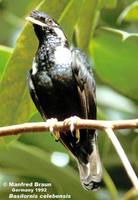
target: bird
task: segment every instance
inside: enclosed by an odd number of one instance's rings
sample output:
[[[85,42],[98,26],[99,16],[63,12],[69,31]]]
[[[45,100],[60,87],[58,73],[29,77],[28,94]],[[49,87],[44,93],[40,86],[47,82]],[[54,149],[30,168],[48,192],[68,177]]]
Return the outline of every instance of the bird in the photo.
[[[25,19],[32,23],[36,35],[39,43],[37,50],[33,59],[32,66],[28,73],[28,84],[31,97],[36,107],[40,113],[44,121],[51,119],[56,119],[60,121],[64,120],[73,116],[86,119],[96,119],[96,85],[92,69],[88,61],[86,56],[82,51],[82,50],[76,47],[72,47],[69,43],[66,36],[61,27],[55,20],[46,13],[38,10],[33,10],[27,18]],[[58,139],[73,156],[77,162],[80,176],[81,183],[84,189],[89,190],[96,190],[100,188],[102,177],[102,167],[100,159],[97,141],[97,132],[93,129],[81,129],[77,135],[75,131],[64,131],[59,133]]]

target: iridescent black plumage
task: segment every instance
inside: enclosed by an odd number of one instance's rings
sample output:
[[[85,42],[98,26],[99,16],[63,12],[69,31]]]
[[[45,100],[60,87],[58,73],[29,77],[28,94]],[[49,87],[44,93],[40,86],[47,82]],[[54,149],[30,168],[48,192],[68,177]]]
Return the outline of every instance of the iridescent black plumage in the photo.
[[[28,76],[30,93],[33,100],[37,108],[45,120],[51,118],[56,118],[59,120],[63,120],[69,117],[74,116],[91,119],[96,119],[95,87],[95,83],[91,69],[84,54],[80,50],[75,48],[71,49],[63,32],[59,25],[50,17],[46,14],[39,11],[33,11],[28,19],[33,23],[34,29],[39,41],[39,46],[34,59],[32,68],[30,71]],[[78,142],[75,133],[60,133],[60,140],[74,156],[77,160],[80,173],[81,182],[85,189],[94,189],[98,188],[101,180],[101,173],[102,175],[101,165],[97,148],[96,141],[97,140],[95,130],[88,130],[80,130],[80,139]]]

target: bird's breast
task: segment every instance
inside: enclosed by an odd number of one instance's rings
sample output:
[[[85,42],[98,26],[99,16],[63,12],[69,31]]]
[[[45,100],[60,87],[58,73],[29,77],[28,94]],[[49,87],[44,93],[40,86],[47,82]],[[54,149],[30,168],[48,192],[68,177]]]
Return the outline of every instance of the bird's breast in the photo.
[[[49,75],[54,83],[61,85],[68,85],[69,88],[72,81],[74,81],[72,69],[71,64],[72,62],[71,53],[70,49],[65,47],[61,45],[59,46],[57,46],[52,53],[50,52],[48,56],[49,60],[50,61],[49,66],[47,70],[48,70]]]
[[[56,64],[62,65],[66,64],[64,65],[71,65],[71,53],[70,49],[67,48],[63,46],[59,46],[55,48],[54,55],[54,60]]]

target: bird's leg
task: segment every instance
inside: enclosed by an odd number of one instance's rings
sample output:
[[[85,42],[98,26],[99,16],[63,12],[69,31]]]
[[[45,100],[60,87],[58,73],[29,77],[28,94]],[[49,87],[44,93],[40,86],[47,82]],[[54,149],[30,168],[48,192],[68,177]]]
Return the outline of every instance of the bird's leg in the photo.
[[[75,128],[75,133],[77,139],[76,143],[78,143],[80,140],[80,130],[77,128],[76,130],[75,127],[75,126],[80,119],[79,117],[75,116],[68,118],[64,120],[64,124],[67,125],[67,124],[70,125],[70,130],[72,134],[74,130]]]
[[[56,125],[56,123],[59,121],[55,118],[50,118],[52,119],[48,119],[46,122],[49,127],[49,131],[53,133],[54,133],[54,138],[55,136],[56,141],[58,141],[60,137],[60,132],[59,131],[55,131],[54,129]]]

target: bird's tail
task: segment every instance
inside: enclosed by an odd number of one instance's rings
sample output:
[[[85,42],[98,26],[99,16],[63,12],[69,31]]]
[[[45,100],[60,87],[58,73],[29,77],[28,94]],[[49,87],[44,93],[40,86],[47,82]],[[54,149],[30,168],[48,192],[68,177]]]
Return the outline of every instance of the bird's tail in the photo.
[[[78,166],[80,174],[80,179],[83,187],[87,190],[95,190],[99,188],[101,182],[102,176],[102,168],[99,154],[98,147],[95,140],[93,141],[92,142],[93,150],[91,154],[90,154],[88,158],[88,162],[87,164],[82,162],[78,160]]]

